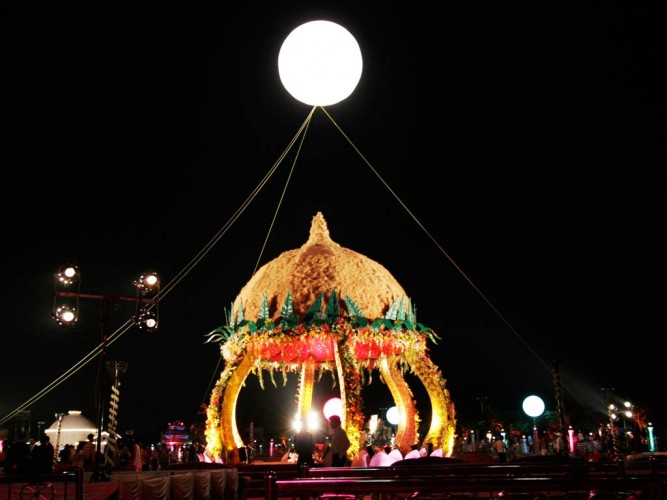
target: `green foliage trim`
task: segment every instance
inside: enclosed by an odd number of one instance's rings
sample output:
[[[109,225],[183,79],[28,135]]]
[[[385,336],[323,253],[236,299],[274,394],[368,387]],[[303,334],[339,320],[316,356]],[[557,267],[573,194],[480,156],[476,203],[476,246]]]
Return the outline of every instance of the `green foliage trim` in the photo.
[[[239,298],[239,309],[236,323],[232,303],[229,310],[224,310],[227,324],[219,327],[206,334],[207,339],[204,343],[219,342],[223,343],[245,328],[252,334],[277,331],[288,332],[296,330],[300,323],[298,315],[293,312],[293,292],[289,291],[280,312],[280,316],[277,323],[269,317],[268,296],[264,294],[257,321],[244,320],[243,303]],[[374,329],[417,331],[424,334],[436,345],[441,338],[432,329],[416,321],[416,308],[408,298],[402,297],[395,300],[383,318],[371,319],[365,317],[362,311],[356,304],[351,297],[345,294],[344,299],[349,316],[350,325],[354,328],[363,328],[369,326]],[[307,310],[304,317],[303,326],[319,326],[336,324],[341,319],[341,311],[336,291],[332,288],[325,312],[322,313],[324,292],[321,292]]]

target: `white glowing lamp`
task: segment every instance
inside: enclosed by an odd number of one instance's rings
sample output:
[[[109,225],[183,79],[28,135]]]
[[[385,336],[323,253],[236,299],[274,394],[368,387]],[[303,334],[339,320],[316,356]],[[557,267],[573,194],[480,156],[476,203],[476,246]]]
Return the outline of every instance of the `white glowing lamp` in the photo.
[[[363,65],[361,53],[358,43],[348,30],[337,24],[329,21],[319,20],[306,23],[293,30],[284,41],[279,53],[278,62],[279,76],[286,90],[298,100],[306,104],[317,106],[333,105],[347,98],[355,89],[360,79]]]
[[[396,406],[392,406],[387,410],[386,414],[386,418],[388,422],[392,425],[398,425],[399,421],[399,411],[397,407]]]
[[[307,426],[308,430],[312,432],[317,430],[319,427],[319,423],[318,416],[315,412],[311,411],[308,415],[307,420]]]
[[[331,398],[326,401],[323,407],[323,414],[328,421],[332,415],[336,415],[342,418],[343,409],[342,404],[342,400],[339,398]]]
[[[525,398],[522,404],[522,408],[527,415],[534,418],[539,417],[543,413],[545,409],[545,405],[543,400],[538,396],[531,395]]]

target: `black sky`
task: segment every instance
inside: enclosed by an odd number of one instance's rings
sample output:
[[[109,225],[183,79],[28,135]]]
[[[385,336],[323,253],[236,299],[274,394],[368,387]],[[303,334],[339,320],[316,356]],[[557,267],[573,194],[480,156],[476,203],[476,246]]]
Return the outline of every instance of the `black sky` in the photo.
[[[317,18],[337,22],[353,33],[361,48],[365,66],[359,86],[348,99],[326,110],[363,156],[362,160],[322,110],[316,111],[298,159],[291,155],[228,232],[160,304],[161,329],[152,335],[132,329],[109,348],[109,358],[129,361],[120,403],[120,426],[153,437],[172,419],[192,423],[220,370],[218,346],[204,343],[204,335],[225,322],[224,313],[256,267],[306,242],[312,217],[321,210],[334,241],[383,264],[411,296],[421,322],[435,329],[442,339],[430,354],[443,372],[461,420],[477,418],[481,396],[492,407],[518,411],[524,396],[536,393],[555,409],[550,358],[558,358],[567,409],[604,412],[601,387],[615,388],[615,394],[644,408],[658,429],[667,425],[662,376],[665,291],[665,117],[664,41],[656,13],[642,5],[575,2],[571,5],[508,4],[442,5],[437,14],[428,2],[413,2],[401,8],[373,2],[358,6],[327,2],[218,7],[61,4],[10,2],[4,56],[4,212],[6,268],[0,378],[0,420],[59,377],[99,344],[98,303],[84,302],[81,321],[74,331],[64,331],[52,321],[53,274],[62,262],[76,262],[83,271],[82,293],[133,296],[132,281],[148,267],[159,272],[166,283],[175,278],[229,220],[278,159],[311,109],[288,94],[278,78],[277,58],[282,42],[295,27]],[[93,416],[94,361],[30,406],[36,420],[53,421],[52,413],[77,409]],[[239,413],[270,428],[294,399],[290,393],[268,390]],[[133,315],[131,306],[110,312],[110,330]],[[280,199],[291,165],[296,166],[282,204]],[[277,216],[263,253],[262,248],[276,210]],[[473,289],[469,278],[493,307]]]

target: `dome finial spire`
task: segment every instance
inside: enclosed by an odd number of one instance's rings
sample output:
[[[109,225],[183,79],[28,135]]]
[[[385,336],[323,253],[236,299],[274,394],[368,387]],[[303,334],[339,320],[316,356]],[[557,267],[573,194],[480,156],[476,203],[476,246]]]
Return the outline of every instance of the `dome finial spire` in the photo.
[[[330,243],[332,242],[326,222],[321,212],[317,212],[317,214],[313,217],[310,230],[309,237],[307,244],[318,244]]]

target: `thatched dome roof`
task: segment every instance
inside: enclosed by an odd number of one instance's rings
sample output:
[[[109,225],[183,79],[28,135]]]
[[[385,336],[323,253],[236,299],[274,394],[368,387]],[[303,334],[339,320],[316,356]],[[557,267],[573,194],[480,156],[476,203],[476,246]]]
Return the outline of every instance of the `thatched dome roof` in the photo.
[[[290,290],[294,313],[303,318],[310,305],[324,292],[324,306],[333,289],[336,293],[342,315],[347,311],[344,299],[347,294],[367,318],[374,319],[383,317],[396,299],[407,298],[407,294],[386,268],[377,262],[363,255],[343,247],[331,239],[323,214],[319,212],[313,217],[308,241],[298,249],[286,251],[260,268],[240,292],[234,302],[234,311],[238,311],[242,302],[245,319],[254,320],[258,318],[264,295],[267,296],[270,317],[276,320]]]

